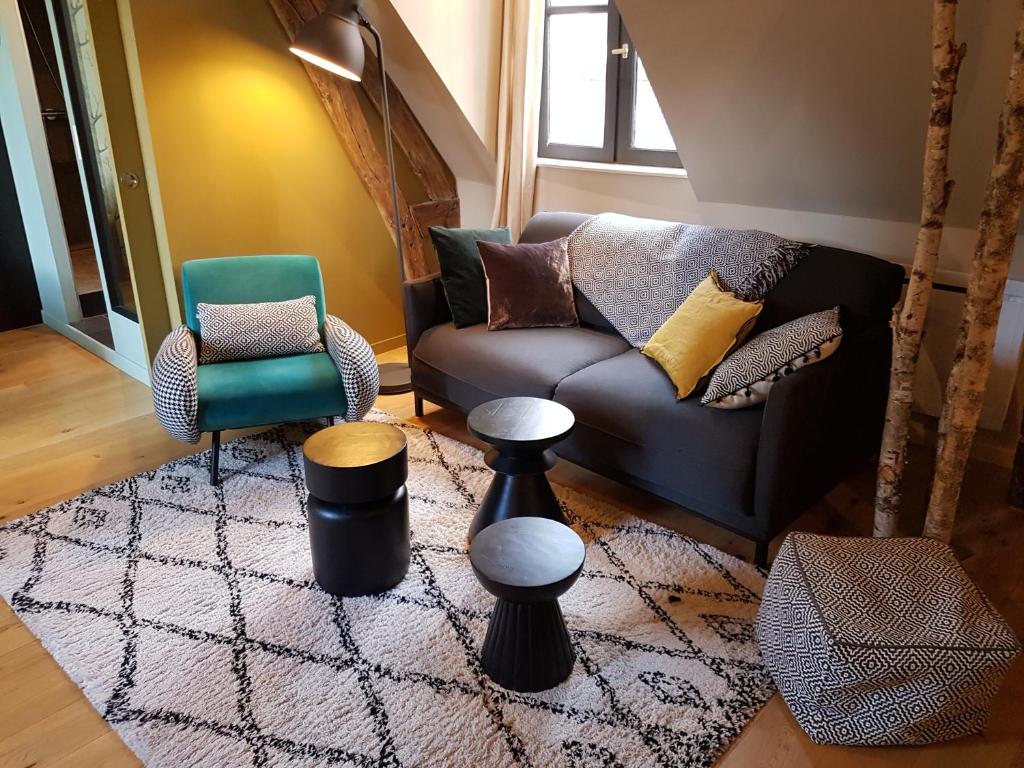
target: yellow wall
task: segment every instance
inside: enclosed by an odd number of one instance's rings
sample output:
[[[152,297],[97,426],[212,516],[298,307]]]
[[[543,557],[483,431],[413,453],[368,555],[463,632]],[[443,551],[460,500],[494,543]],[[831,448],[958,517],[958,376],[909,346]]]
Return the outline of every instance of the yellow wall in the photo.
[[[180,294],[180,262],[190,259],[229,255],[286,253],[311,254],[321,261],[329,312],[341,317],[382,349],[402,333],[397,258],[385,224],[365,191],[300,63],[287,50],[286,38],[266,0],[131,0],[131,9],[170,250]]]

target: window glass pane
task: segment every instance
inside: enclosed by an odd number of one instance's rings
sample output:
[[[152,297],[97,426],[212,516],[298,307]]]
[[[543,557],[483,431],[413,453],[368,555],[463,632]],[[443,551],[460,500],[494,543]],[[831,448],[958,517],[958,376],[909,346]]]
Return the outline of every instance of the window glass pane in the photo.
[[[589,13],[557,14],[548,17],[548,79],[547,83],[548,143],[601,148],[604,142],[607,47],[607,13]]]
[[[675,145],[656,97],[650,84],[641,60],[636,57],[636,82],[634,102],[634,114],[631,146],[638,149],[659,150],[676,150]]]

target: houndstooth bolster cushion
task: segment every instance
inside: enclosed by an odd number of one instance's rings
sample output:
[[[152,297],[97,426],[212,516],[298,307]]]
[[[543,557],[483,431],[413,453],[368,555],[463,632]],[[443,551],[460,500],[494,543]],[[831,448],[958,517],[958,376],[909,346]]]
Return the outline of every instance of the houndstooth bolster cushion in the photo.
[[[152,371],[152,391],[156,415],[159,422],[172,437],[188,443],[197,443],[201,437],[197,426],[198,405],[197,382],[197,357],[195,339],[188,327],[182,324],[170,332],[161,345],[154,360]]]
[[[757,620],[758,643],[765,663],[799,724],[815,742],[854,745],[925,744],[983,731],[991,703],[1006,670],[1022,648],[1013,631],[971,581],[948,546],[932,539],[911,538],[889,539],[831,537],[792,532],[783,542],[766,584]]]
[[[728,409],[748,407],[765,401],[773,384],[801,368],[824,360],[837,349],[842,339],[843,331],[839,322],[839,306],[801,317],[766,331],[747,341],[716,368],[701,402],[710,407]]]
[[[203,364],[226,361],[258,359],[279,356],[325,352],[320,336],[315,297],[310,295],[295,299],[275,302],[236,304],[218,304],[198,303],[196,309],[201,338],[199,362]]]
[[[345,420],[350,422],[361,420],[372,407],[378,395],[380,386],[379,371],[373,351],[365,339],[340,319],[327,314],[324,328],[327,350],[342,378],[348,403]]]

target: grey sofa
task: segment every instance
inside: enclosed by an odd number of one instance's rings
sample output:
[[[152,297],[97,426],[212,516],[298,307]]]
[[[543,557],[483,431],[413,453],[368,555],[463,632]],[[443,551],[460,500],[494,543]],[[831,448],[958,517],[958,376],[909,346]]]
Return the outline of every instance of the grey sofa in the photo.
[[[889,320],[903,283],[903,268],[866,255],[818,245],[768,296],[753,334],[814,311],[840,305],[845,338],[833,357],[779,381],[762,406],[731,411],[701,407],[698,395],[677,403],[670,381],[657,365],[629,345],[582,294],[575,295],[582,327],[488,331],[484,325],[455,330],[438,275],[405,283],[407,334],[417,412],[422,415],[422,400],[467,412],[487,400],[524,394],[557,400],[572,410],[578,423],[573,435],[554,449],[561,457],[609,477],[649,491],[756,542],[755,561],[766,564],[768,543],[806,508],[877,450],[884,414],[891,349]],[[531,219],[520,241],[541,242],[567,235],[588,216],[574,213],[540,213]]]

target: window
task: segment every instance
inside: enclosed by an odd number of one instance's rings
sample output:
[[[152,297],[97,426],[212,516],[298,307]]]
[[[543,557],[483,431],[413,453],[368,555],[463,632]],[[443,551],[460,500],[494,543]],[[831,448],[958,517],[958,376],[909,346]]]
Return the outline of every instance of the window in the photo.
[[[674,143],[641,61],[612,0],[546,0],[544,36],[544,58],[540,126],[539,156],[563,159],[673,167],[682,167]]]

